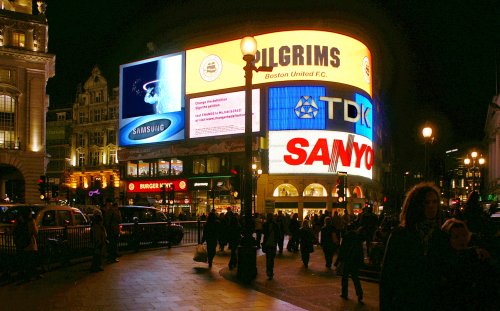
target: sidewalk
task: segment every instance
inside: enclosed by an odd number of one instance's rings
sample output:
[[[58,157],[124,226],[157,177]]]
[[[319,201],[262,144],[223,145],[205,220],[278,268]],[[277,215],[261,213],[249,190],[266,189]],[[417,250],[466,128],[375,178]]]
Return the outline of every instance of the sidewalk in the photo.
[[[341,289],[341,277],[336,275],[335,271],[326,269],[322,249],[315,247],[315,251],[311,255],[308,269],[304,269],[300,253],[291,253],[286,250],[280,255],[278,254],[275,260],[274,276],[273,280],[268,280],[265,271],[265,255],[261,250],[257,250],[257,264],[258,274],[256,280],[248,286],[258,291],[308,310],[379,310],[379,288],[378,283],[361,281],[364,294],[364,305],[358,305],[353,283],[349,279],[349,300],[345,300],[340,297]],[[226,265],[221,271],[221,275],[226,279],[237,282],[236,269],[230,271]],[[226,263],[229,261],[229,250],[222,254],[218,253],[216,260],[219,264],[223,257],[227,257]]]
[[[80,310],[84,311],[115,310],[247,310],[285,310],[289,311],[310,310],[376,310],[378,305],[378,285],[374,283],[361,282],[365,293],[365,305],[359,306],[355,298],[344,302],[338,295],[340,291],[340,278],[327,271],[321,261],[322,251],[317,249],[312,255],[309,271],[302,269],[299,255],[287,253],[276,259],[275,279],[269,282],[265,276],[265,258],[261,252],[258,253],[258,276],[254,283],[248,286],[242,285],[235,280],[236,271],[228,271],[229,251],[216,255],[212,269],[208,269],[207,264],[192,261],[195,246],[166,249],[147,250],[136,253],[124,253],[120,258],[120,262],[106,265],[103,272],[89,273],[90,262],[79,263],[65,268],[60,268],[45,274],[44,278],[26,283],[0,283],[0,310],[22,311],[26,310],[55,311]],[[354,293],[350,283],[350,296]]]

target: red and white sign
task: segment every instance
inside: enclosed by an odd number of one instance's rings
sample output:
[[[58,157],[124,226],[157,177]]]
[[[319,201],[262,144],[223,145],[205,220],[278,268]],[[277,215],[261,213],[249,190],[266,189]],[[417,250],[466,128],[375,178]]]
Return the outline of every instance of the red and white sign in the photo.
[[[174,191],[187,191],[187,179],[181,179],[179,180],[163,180],[141,181],[134,181],[128,182],[127,187],[127,192],[132,193],[156,192],[162,192],[162,186],[165,185],[168,192],[172,184],[174,187]]]
[[[372,179],[372,168],[374,161],[374,154],[372,142],[367,138],[363,136],[345,132],[314,130],[306,131],[269,131],[269,170],[270,174],[337,174],[338,171],[345,172],[349,175],[355,175]]]

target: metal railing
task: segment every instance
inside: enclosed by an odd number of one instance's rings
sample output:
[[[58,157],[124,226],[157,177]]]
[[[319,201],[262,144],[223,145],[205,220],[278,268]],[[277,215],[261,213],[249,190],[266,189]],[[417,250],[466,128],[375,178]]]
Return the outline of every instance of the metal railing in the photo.
[[[142,249],[157,247],[186,246],[198,244],[201,239],[201,233],[205,221],[172,221],[170,227],[164,223],[147,223],[121,224],[121,233],[119,243],[119,249],[124,250],[131,250],[138,251]],[[53,248],[59,245],[64,245],[64,250],[58,250],[58,254],[63,253],[71,259],[75,259],[90,256],[92,255],[93,247],[91,236],[91,227],[87,225],[85,226],[74,226],[51,228],[39,228],[37,240],[39,258],[41,262],[45,262],[47,258],[53,256]],[[16,249],[12,232],[12,226],[5,226],[4,230],[0,230],[0,272],[10,270],[15,265],[16,257]],[[166,228],[174,229],[168,234]],[[58,242],[63,240],[63,244]]]

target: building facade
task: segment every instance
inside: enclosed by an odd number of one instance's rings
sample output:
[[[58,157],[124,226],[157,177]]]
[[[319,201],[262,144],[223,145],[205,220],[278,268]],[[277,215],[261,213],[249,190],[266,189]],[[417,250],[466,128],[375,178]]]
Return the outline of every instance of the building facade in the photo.
[[[488,197],[485,199],[498,203],[500,200],[500,95],[496,95],[488,107],[487,117],[485,126],[486,140],[488,150],[487,159],[488,173],[486,177],[487,179],[485,186]]]
[[[44,14],[45,6],[44,1],[39,1],[38,15],[32,14],[32,0],[6,1],[2,0],[0,12],[0,197],[13,202],[24,202],[35,203],[40,202],[40,195],[37,184],[40,176],[45,174],[48,161],[45,148],[45,117],[50,102],[45,90],[48,79],[55,75],[55,56],[48,53],[48,24]]]
[[[75,102],[72,108],[72,128],[69,157],[69,165],[63,185],[67,190],[70,201],[74,204],[102,204],[104,200],[108,198],[112,199],[119,198],[120,174],[117,155],[118,150],[117,139],[118,113],[118,90],[114,88],[109,92],[107,81],[97,66],[94,67],[90,76],[83,86],[78,88]]]
[[[274,67],[272,72],[259,72],[254,75],[252,93],[252,155],[254,188],[253,199],[254,210],[258,212],[273,212],[298,213],[300,218],[333,210],[358,214],[366,203],[373,204],[378,212],[383,200],[382,186],[384,145],[384,109],[378,99],[378,91],[374,84],[370,49],[356,38],[330,31],[291,30],[255,36],[259,46],[255,66]],[[244,143],[245,103],[243,62],[237,39],[123,65],[120,70],[120,94],[119,160],[123,167],[126,200],[130,203],[149,202],[175,212],[203,214],[213,209],[223,213],[229,208],[240,212],[241,172],[247,166]]]

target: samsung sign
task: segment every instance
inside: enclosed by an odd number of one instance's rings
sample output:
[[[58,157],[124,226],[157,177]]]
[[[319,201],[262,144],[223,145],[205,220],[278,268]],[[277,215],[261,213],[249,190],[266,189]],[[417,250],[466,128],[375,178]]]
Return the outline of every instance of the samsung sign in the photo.
[[[269,170],[270,174],[336,174],[339,172],[347,172],[347,174],[360,176],[372,179],[372,169],[374,161],[374,154],[371,140],[363,136],[345,132],[329,131],[310,130],[306,131],[269,131]]]
[[[364,136],[372,141],[372,129],[373,123],[372,104],[368,98],[346,87],[337,89],[329,89],[325,87],[317,86],[296,86],[292,87],[273,87],[269,88],[269,131],[294,130],[331,130],[348,132]]]
[[[120,66],[120,107],[119,130],[119,146],[125,146],[164,142],[184,139],[185,116],[184,101],[184,52],[140,61]]]

